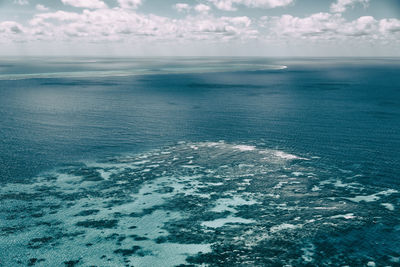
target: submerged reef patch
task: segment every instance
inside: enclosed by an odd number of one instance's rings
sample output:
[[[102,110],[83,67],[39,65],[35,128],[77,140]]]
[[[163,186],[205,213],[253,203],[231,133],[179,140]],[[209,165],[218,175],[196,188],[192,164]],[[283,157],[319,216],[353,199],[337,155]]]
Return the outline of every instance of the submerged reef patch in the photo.
[[[181,142],[176,145],[136,155],[126,155],[94,162],[86,162],[63,167],[35,178],[31,183],[5,184],[0,190],[0,258],[5,266],[181,266],[189,265],[210,266],[253,266],[346,265],[355,266],[371,264],[388,265],[400,257],[400,218],[394,215],[398,208],[400,194],[397,190],[363,184],[360,175],[351,171],[323,165],[311,156],[303,155],[299,156],[250,144],[230,144],[222,142]]]

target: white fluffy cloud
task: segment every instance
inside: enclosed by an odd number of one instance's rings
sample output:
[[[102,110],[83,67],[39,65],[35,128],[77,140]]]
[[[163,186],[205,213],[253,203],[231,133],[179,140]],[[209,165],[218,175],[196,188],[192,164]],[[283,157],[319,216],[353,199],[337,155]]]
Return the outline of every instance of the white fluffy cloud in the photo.
[[[13,42],[17,42],[18,43],[27,41],[25,27],[20,24],[16,22],[12,21],[3,21],[5,22],[0,22],[0,44]]]
[[[277,36],[285,38],[331,38],[338,33],[340,26],[344,24],[345,20],[342,16],[338,14],[334,15],[329,13],[317,13],[303,18],[297,17],[290,15],[285,15],[278,17],[266,18],[268,21],[266,25]]]
[[[236,5],[241,5],[254,8],[274,8],[286,6],[291,4],[295,1],[293,0],[208,0],[212,3],[219,9],[227,11],[236,11],[237,9]]]
[[[23,5],[28,5],[29,3],[29,1],[27,0],[14,0],[14,4]]]
[[[207,5],[201,4],[199,4],[194,7],[194,8],[197,12],[201,13],[205,13],[209,12],[211,8]]]
[[[176,4],[172,7],[178,11],[178,12],[182,12],[189,11],[191,8],[191,6],[185,3],[178,3]]]
[[[16,22],[12,21],[5,21],[0,23],[0,33],[5,34],[19,34],[23,33],[23,26],[20,24]]]
[[[45,5],[38,4],[36,6],[36,10],[41,11],[47,11],[50,9],[44,6]]]
[[[98,9],[102,8],[106,8],[107,6],[103,1],[97,0],[61,0],[63,4],[81,8]]]
[[[271,17],[265,17],[260,20],[252,21],[248,16],[217,17],[208,13],[209,8],[197,6],[200,15],[192,14],[180,19],[174,19],[160,16],[142,14],[130,9],[113,8],[93,9],[86,9],[80,12],[71,12],[61,11],[41,13],[36,15],[30,20],[29,25],[24,26],[15,22],[2,22],[1,27],[1,36],[7,35],[8,40],[13,40],[21,35],[27,40],[69,41],[78,40],[90,42],[144,42],[149,41],[182,42],[194,40],[225,41],[235,39],[245,41],[253,39],[266,40],[324,40],[328,41],[337,40],[365,39],[384,40],[397,40],[400,36],[400,19],[386,19],[378,20],[370,16],[364,16],[352,21],[346,20],[341,14],[321,13],[313,14],[307,17],[298,17],[290,15],[286,15]]]
[[[260,21],[262,26],[273,38],[284,39],[325,40],[331,41],[336,40],[362,39],[369,40],[373,39],[378,40],[398,39],[400,35],[393,35],[393,33],[400,33],[400,20],[394,19],[387,19],[377,20],[371,16],[363,16],[352,21],[347,21],[341,14],[321,13],[317,13],[303,18],[290,15],[285,15],[278,17],[265,17]]]
[[[400,19],[377,19],[371,16],[365,16],[349,21],[343,13],[318,13],[303,17],[288,15],[265,17],[258,19],[250,18],[246,16],[214,16],[211,7],[204,4],[191,5],[183,3],[178,3],[173,6],[176,10],[188,13],[178,18],[174,18],[140,13],[136,9],[142,2],[138,0],[119,0],[119,6],[109,7],[99,0],[80,1],[76,0],[61,0],[64,2],[83,9],[71,12],[61,10],[50,12],[43,6],[36,6],[40,11],[24,24],[11,21],[0,22],[0,43],[22,42],[31,43],[37,42],[73,44],[107,44],[119,43],[141,45],[148,47],[155,44],[161,47],[176,47],[176,44],[194,44],[199,47],[212,47],[208,44],[228,45],[235,44],[257,43],[282,44],[309,44],[323,42],[335,47],[336,43],[358,44],[363,45],[373,43],[377,45],[384,43],[395,45],[400,42]],[[245,2],[250,6],[255,0]],[[238,4],[238,1],[230,3]]]
[[[367,6],[369,2],[369,0],[337,0],[334,4],[333,2],[330,8],[331,12],[338,13],[340,13],[345,12],[348,7],[353,7],[357,4],[362,4],[365,6]]]
[[[381,32],[390,34],[391,33],[400,33],[400,20],[396,19],[382,19],[379,24],[380,30]]]
[[[211,9],[211,7],[207,5],[203,4],[198,4],[193,7],[188,4],[184,3],[178,3],[174,5],[173,4],[173,8],[182,13],[191,11],[192,9],[199,13],[208,13]]]
[[[371,16],[365,16],[358,18],[358,19],[346,24],[344,28],[340,29],[340,32],[344,34],[345,35],[358,37],[363,36],[376,37],[378,33],[380,33],[379,23],[376,19]]]
[[[135,9],[142,4],[142,0],[118,0],[118,2],[121,8],[128,9]]]
[[[61,41],[82,40],[93,42],[107,42],[111,41],[128,42],[142,42],[160,40],[168,42],[183,42],[193,40],[198,40],[221,41],[235,39],[242,39],[244,40],[253,38],[259,33],[252,26],[251,19],[247,17],[216,17],[203,12],[200,16],[188,16],[182,19],[174,19],[153,15],[146,15],[138,13],[134,10],[114,8],[112,9],[107,9],[83,10],[81,13],[60,11],[37,14],[30,22],[30,34],[32,39],[36,38]],[[198,10],[204,11],[208,8],[202,7]]]

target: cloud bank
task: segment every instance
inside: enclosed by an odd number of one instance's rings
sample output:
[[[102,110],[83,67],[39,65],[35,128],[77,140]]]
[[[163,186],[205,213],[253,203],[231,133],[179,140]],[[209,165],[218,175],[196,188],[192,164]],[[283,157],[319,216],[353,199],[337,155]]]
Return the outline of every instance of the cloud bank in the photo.
[[[361,4],[365,7],[369,4],[369,0],[337,0],[337,2],[333,3],[332,4],[330,8],[331,12],[338,13],[340,13],[345,12],[348,7],[353,7],[357,4]]]
[[[285,7],[296,4],[293,0],[207,0],[193,5],[178,2],[171,7],[171,12],[180,13],[180,17],[172,17],[140,12],[141,7],[145,4],[140,0],[117,0],[115,6],[109,6],[101,0],[61,0],[61,4],[74,8],[69,11],[61,10],[52,11],[43,4],[36,4],[36,13],[24,23],[10,20],[0,22],[0,44],[24,43],[29,44],[35,43],[94,44],[153,44],[168,46],[191,44],[208,46],[212,44],[234,44],[245,47],[249,43],[267,47],[283,45],[287,46],[306,43],[310,46],[321,43],[328,44],[332,47],[338,44],[358,44],[362,46],[372,45],[377,47],[388,44],[398,44],[400,39],[400,20],[395,18],[386,18],[378,19],[372,16],[363,16],[348,20],[343,13],[349,8],[361,4],[366,6],[370,0],[338,0],[330,4],[328,11],[316,13],[306,16],[296,16],[284,13],[280,15],[255,17],[240,15],[235,12],[241,5],[249,8],[263,8],[268,9]],[[215,10],[219,10],[228,15],[216,15]]]
[[[103,8],[107,8],[107,6],[103,1],[97,0],[61,0],[64,5],[69,5],[75,7],[81,8],[98,9]]]

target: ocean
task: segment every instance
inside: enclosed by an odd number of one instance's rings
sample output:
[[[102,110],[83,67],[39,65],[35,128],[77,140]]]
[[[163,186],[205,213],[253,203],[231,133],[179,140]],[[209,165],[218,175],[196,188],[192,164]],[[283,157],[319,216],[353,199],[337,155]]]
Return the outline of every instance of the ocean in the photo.
[[[400,266],[400,59],[382,58],[188,58],[10,58],[0,59],[0,266],[345,266]]]

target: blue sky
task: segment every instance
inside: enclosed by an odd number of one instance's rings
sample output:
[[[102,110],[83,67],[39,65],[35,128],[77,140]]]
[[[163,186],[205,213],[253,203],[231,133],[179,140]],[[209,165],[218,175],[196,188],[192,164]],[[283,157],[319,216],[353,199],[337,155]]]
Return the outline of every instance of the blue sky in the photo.
[[[57,55],[136,56],[206,56],[210,55],[233,56],[400,56],[400,0],[394,0],[196,0],[0,0],[0,55]]]

